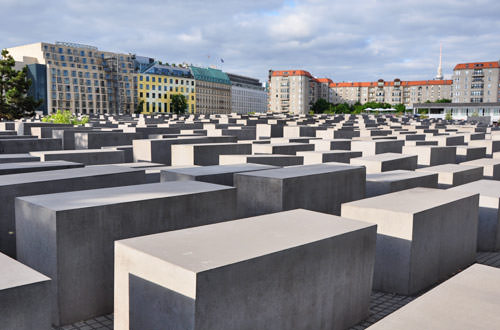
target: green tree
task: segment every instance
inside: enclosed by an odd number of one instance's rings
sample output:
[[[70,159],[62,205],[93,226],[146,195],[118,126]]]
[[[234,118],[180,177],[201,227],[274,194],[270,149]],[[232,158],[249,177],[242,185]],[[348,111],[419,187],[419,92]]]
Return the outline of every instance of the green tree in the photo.
[[[58,124],[63,124],[82,125],[87,124],[89,120],[89,116],[84,116],[80,118],[73,114],[68,110],[63,111],[59,110],[56,113],[46,116],[42,118],[42,122],[48,122]]]
[[[436,103],[450,103],[453,101],[450,99],[438,99],[438,100],[434,102]]]
[[[330,108],[330,103],[325,100],[326,99],[320,98],[313,104],[312,105],[310,110],[317,114],[319,113],[323,113],[327,112]]]
[[[141,114],[143,112],[144,104],[144,100],[139,100],[139,101],[136,108],[134,112],[136,114]]]
[[[188,106],[186,97],[182,94],[173,94],[171,97],[171,108],[172,112],[178,114],[182,114],[186,112]]]
[[[396,104],[394,108],[396,109],[398,113],[402,113],[406,111],[406,108],[404,104]]]
[[[36,108],[40,106],[43,102],[42,100],[37,101],[31,96],[27,95],[29,89],[32,83],[27,74],[27,67],[25,67],[21,70],[15,70],[15,61],[5,48],[1,51],[0,62],[0,119],[6,119],[11,120],[34,115]]]
[[[445,120],[449,121],[453,120],[453,118],[451,112],[447,112],[445,115]]]

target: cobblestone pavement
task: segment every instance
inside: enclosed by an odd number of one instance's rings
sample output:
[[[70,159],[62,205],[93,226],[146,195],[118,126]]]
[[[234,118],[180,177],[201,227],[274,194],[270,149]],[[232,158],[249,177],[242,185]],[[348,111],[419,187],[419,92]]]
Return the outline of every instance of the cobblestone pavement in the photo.
[[[395,294],[377,292],[373,292],[371,298],[370,314],[368,318],[359,324],[351,328],[350,330],[363,330],[388,315],[402,307],[417,297],[404,296]],[[53,328],[53,330],[113,330],[113,314],[99,317],[93,319],[58,328]],[[500,268],[500,252],[482,252],[477,254],[476,261],[478,263],[495,267]]]

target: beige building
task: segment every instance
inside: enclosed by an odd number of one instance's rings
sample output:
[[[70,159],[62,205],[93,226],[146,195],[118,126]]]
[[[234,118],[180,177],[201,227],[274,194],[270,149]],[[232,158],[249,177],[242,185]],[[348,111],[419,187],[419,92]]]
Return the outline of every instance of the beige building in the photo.
[[[320,92],[317,80],[308,71],[301,70],[275,71],[269,70],[269,106],[268,110],[274,112],[280,112],[298,114],[306,114],[310,111],[310,106],[317,98]]]
[[[357,102],[363,104],[369,102],[388,103],[394,105],[399,104],[403,104],[407,107],[411,107],[416,103],[423,103],[427,101],[433,102],[442,99],[451,99],[452,80],[435,80],[413,81],[402,81],[399,79],[387,82],[381,79],[376,82],[351,82],[331,83],[330,86],[333,95],[332,99],[332,103],[336,104],[343,103],[353,104]]]
[[[201,114],[227,114],[231,113],[231,82],[227,74],[220,70],[213,68],[203,68],[192,66],[190,68],[195,81],[196,91],[196,113]]]
[[[499,86],[500,80],[500,62],[495,61],[493,62],[483,62],[465,63],[457,64],[454,69],[453,78],[453,103],[489,103],[500,102],[500,91]]]
[[[9,48],[8,50],[15,60],[27,64],[41,64],[46,66],[47,78],[47,85],[46,100],[49,113],[59,110],[69,110],[75,113],[130,113],[134,111],[137,103],[137,79],[134,73],[134,56],[130,54],[122,54],[102,51],[95,47],[86,45],[62,42],[50,43],[40,42],[32,44]]]

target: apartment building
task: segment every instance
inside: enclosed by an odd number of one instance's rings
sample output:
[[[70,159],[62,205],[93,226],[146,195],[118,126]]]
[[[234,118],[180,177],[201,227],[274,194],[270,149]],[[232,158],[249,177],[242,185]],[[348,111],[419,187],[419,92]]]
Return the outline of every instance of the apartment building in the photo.
[[[318,81],[309,72],[302,70],[297,70],[277,71],[269,70],[269,95],[268,93],[269,106],[268,111],[298,114],[308,114],[311,104],[317,99],[319,92]]]
[[[14,59],[27,65],[35,64],[44,65],[46,69],[46,83],[39,86],[46,85],[46,91],[36,91],[36,93],[45,95],[47,109],[49,113],[59,110],[69,110],[73,112],[86,114],[97,113],[132,113],[137,103],[137,78],[134,73],[134,56],[130,54],[124,54],[102,51],[93,46],[64,42],[49,43],[40,42],[7,49]]]
[[[233,113],[246,114],[252,112],[267,112],[267,99],[268,95],[261,82],[257,79],[234,74],[228,73],[227,74],[231,82],[231,108]]]
[[[172,112],[171,105],[172,96],[176,94],[181,94],[185,96],[187,101],[187,112],[192,113],[196,113],[196,95],[195,80],[189,68],[183,67],[164,65],[157,62],[153,62],[146,66],[142,66],[142,70],[138,74],[138,97],[139,101],[143,101],[142,108],[143,113],[165,113]]]
[[[196,92],[196,105],[197,113],[202,114],[229,114],[231,111],[231,82],[227,74],[218,69],[212,68],[205,68],[190,66],[191,72],[195,80]]]
[[[333,82],[331,79],[327,78],[317,78],[316,81],[316,87],[318,91],[316,94],[316,98],[321,98],[329,102],[333,102],[333,91],[330,87],[330,86]]]
[[[491,62],[482,62],[462,63],[458,64],[454,67],[453,78],[453,92],[452,103],[489,103],[500,102],[500,61],[493,61]]]
[[[407,107],[411,107],[417,103],[423,103],[427,101],[433,102],[442,99],[451,99],[452,80],[435,80],[413,81],[402,81],[398,78],[393,81],[386,81],[380,79],[376,82],[352,82],[330,83],[330,87],[332,91],[332,104],[344,103],[353,104],[358,102],[362,104],[369,102],[387,103],[395,105],[398,104],[403,104]]]

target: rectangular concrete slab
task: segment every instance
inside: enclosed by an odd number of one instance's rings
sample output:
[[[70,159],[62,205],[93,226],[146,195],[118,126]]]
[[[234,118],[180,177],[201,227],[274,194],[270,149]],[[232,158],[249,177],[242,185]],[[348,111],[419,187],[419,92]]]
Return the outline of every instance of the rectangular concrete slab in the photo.
[[[1,253],[0,255],[0,328],[7,330],[30,330],[35,329],[46,330],[50,330],[51,326],[50,318],[51,306],[49,296],[49,287],[50,279],[42,274]]]
[[[14,201],[15,197],[61,192],[73,191],[98,188],[131,185],[144,183],[146,179],[144,170],[124,168],[115,166],[104,165],[80,168],[29,173],[4,175],[0,176],[0,198],[2,202],[0,216],[0,252],[4,253],[10,256],[15,257],[16,251]]]
[[[262,154],[263,155],[219,155],[219,165],[225,165],[238,164],[251,163],[267,165],[278,166],[282,167],[286,166],[290,166],[303,165],[304,161],[304,156],[288,155],[278,155],[274,154],[270,155],[266,155]]]
[[[483,159],[479,159],[460,163],[461,165],[480,166],[483,168],[483,177],[486,179],[496,180],[500,180],[500,159],[488,158],[481,158]]]
[[[370,330],[397,330],[404,329],[408,330],[439,329],[470,330],[468,329],[485,330],[496,329],[500,323],[500,298],[500,269],[483,265],[475,264],[467,269],[414,300],[405,306],[369,327]]]
[[[38,172],[56,170],[84,167],[84,164],[72,162],[64,161],[49,161],[45,162],[31,162],[9,163],[0,163],[0,175],[11,174],[25,173],[32,172]]]
[[[304,165],[318,164],[330,162],[349,163],[351,159],[357,157],[361,157],[362,152],[358,151],[338,150],[332,150],[330,151],[302,151],[295,153],[299,156],[304,157]]]
[[[179,144],[171,146],[172,162],[171,161],[172,166],[185,166],[198,165],[202,166],[219,165],[219,155],[238,154],[252,154],[252,143],[211,143],[209,144]]]
[[[116,330],[189,329],[223,330],[230,329],[345,329],[366,317],[368,311],[375,242],[375,226],[334,216],[299,209],[290,211],[120,241],[115,243],[115,303],[114,326]]]
[[[478,219],[479,195],[473,193],[425,188],[414,188],[343,204],[341,215],[345,217],[378,224],[377,246],[374,279],[374,290],[409,295],[415,294],[441,281],[474,262],[476,253]]]
[[[471,182],[483,179],[483,168],[479,166],[465,165],[459,164],[445,164],[441,165],[421,168],[416,170],[417,172],[436,173],[438,174],[438,184],[439,188],[448,188]]]
[[[400,170],[409,170],[414,171],[417,167],[417,155],[408,155],[393,153],[383,153],[381,154],[354,158],[350,160],[350,164],[355,165],[361,166],[365,166],[367,174],[377,173],[389,171]]]
[[[40,158],[38,157],[33,156],[28,153],[24,154],[0,154],[0,164],[6,163],[27,162],[36,162],[40,161]]]
[[[452,146],[448,147],[430,146],[407,146],[405,145],[402,150],[402,154],[417,155],[418,157],[418,166],[434,166],[444,164],[454,164],[456,161],[456,147]]]
[[[16,224],[18,260],[52,278],[51,289],[51,297],[54,306],[52,320],[55,325],[64,325],[110,313],[113,309],[113,245],[115,240],[214,223],[235,218],[235,188],[194,181],[138,185],[33,196],[16,198]]]
[[[52,151],[30,152],[31,155],[39,157],[43,161],[63,160],[77,162],[87,165],[104,165],[108,164],[121,163],[125,162],[125,156],[124,151],[119,150],[99,149],[86,149],[82,150],[68,150]]]
[[[365,193],[365,167],[347,165],[336,163],[334,165],[324,164],[299,166],[245,173],[235,174],[234,183],[237,188],[238,202],[238,213],[240,217],[257,215],[299,208],[303,208],[315,211],[339,215],[341,203],[363,198]]]
[[[437,188],[438,186],[438,173],[430,173],[400,170],[369,174],[366,175],[366,198],[418,187]]]

